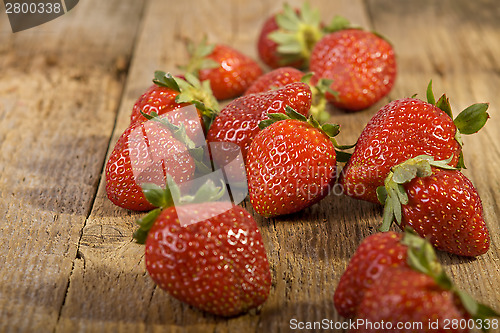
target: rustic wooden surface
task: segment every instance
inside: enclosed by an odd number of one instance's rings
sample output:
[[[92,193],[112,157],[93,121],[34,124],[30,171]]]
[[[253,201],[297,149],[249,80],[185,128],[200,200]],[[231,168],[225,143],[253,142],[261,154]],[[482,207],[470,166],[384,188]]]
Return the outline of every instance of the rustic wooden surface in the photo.
[[[289,332],[291,319],[302,321],[341,320],[333,306],[332,295],[345,266],[362,238],[374,232],[381,219],[381,209],[374,205],[333,194],[311,208],[288,217],[268,220],[255,216],[261,228],[272,269],[273,284],[269,298],[260,310],[231,319],[223,319],[202,313],[173,299],[154,285],[145,271],[142,247],[132,240],[135,219],[141,215],[115,207],[106,198],[102,174],[107,154],[127,125],[134,100],[150,85],[153,71],[159,69],[176,72],[176,65],[184,61],[186,54],[183,41],[186,37],[198,39],[205,33],[210,41],[230,44],[256,59],[256,37],[264,19],[281,8],[280,1],[202,0],[167,1],[155,0],[83,0],[68,14],[36,28],[13,34],[3,11],[0,16],[0,332],[256,332]],[[368,110],[352,115],[332,109],[332,120],[343,125],[339,141],[352,143],[378,108],[389,100],[418,94],[423,97],[428,80],[433,79],[436,94],[446,91],[456,112],[475,102],[490,102],[490,121],[479,134],[465,138],[466,173],[476,186],[483,200],[486,221],[493,237],[489,253],[474,260],[439,254],[445,267],[457,284],[479,300],[500,310],[500,199],[500,94],[500,7],[495,0],[429,0],[407,1],[379,0],[317,0],[310,3],[319,8],[325,21],[340,13],[361,26],[373,28],[393,41],[398,57],[399,75],[390,97]]]

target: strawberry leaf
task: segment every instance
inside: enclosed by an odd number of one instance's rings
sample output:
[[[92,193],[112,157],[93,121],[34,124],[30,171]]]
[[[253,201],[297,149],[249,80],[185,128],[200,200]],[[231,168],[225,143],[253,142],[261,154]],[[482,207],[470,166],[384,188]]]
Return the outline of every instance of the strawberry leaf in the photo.
[[[314,73],[308,73],[302,77],[301,81],[309,85],[311,89],[312,95],[312,104],[309,112],[318,122],[322,124],[328,121],[331,115],[326,111],[327,103],[326,94],[327,92],[335,96],[338,96],[338,92],[332,90],[331,87],[333,80],[329,79],[321,78],[314,86],[309,83]]]
[[[187,42],[186,48],[189,55],[189,62],[185,65],[178,66],[178,68],[197,77],[199,76],[199,71],[203,69],[209,69],[216,68],[220,67],[220,63],[208,57],[214,50],[216,45],[211,43],[207,43],[207,38],[205,35],[202,40],[199,44],[195,44],[193,41],[189,40]]]
[[[389,231],[390,227],[391,226],[394,219],[394,209],[392,204],[392,200],[390,200],[388,196],[385,202],[385,203],[383,215],[383,222],[380,228],[379,227],[379,231],[384,232]]]
[[[403,184],[408,182],[415,178],[417,175],[417,166],[412,164],[404,164],[396,168],[394,168],[393,175],[393,181],[398,184]]]
[[[393,202],[391,203],[396,221],[399,225],[401,225],[402,219],[402,210],[401,206],[402,204],[399,189],[392,189],[388,191],[389,200]],[[401,186],[400,184],[398,187]]]
[[[161,207],[163,208],[172,206],[174,203],[170,190],[161,187],[155,184],[151,183],[142,184],[142,190],[146,198],[153,206],[157,207]]]
[[[300,17],[305,24],[314,25],[321,21],[319,10],[315,9],[313,10],[309,4],[308,2],[304,2],[301,8],[300,15]]]
[[[451,290],[453,286],[452,282],[446,274],[438,260],[434,249],[429,241],[417,235],[418,234],[409,227],[405,229],[405,235],[401,243],[408,246],[408,264],[412,269],[432,277],[439,286],[446,290]]]
[[[265,119],[260,122],[259,122],[258,126],[260,130],[262,130],[274,123],[274,122],[276,122],[271,119]]]
[[[377,197],[380,203],[381,203],[384,205],[386,202],[388,194],[386,188],[383,186],[379,186],[376,190]]]
[[[449,100],[445,94],[444,93],[436,103],[435,105],[444,112],[451,118],[453,119],[453,116],[450,103]]]
[[[336,124],[330,124],[329,123],[322,125],[321,128],[328,136],[333,137],[337,136],[340,132],[340,125]]]
[[[156,85],[168,88],[178,92],[182,91],[180,89],[180,88],[175,79],[170,73],[166,73],[162,71],[155,71],[153,81]]]
[[[442,266],[438,260],[434,249],[429,241],[419,236],[410,228],[406,228],[404,237],[401,242],[404,245],[408,246],[408,265],[413,269],[419,272],[427,275],[433,278],[438,285],[445,290],[451,291],[457,295],[465,309],[471,316],[475,320],[483,320],[490,317],[499,317],[500,315],[491,308],[483,304],[479,303],[466,293],[457,289],[452,280],[447,275]]]
[[[182,123],[178,126],[171,123],[166,116],[160,116],[154,111],[149,115],[141,111],[141,114],[147,119],[151,121],[155,121],[160,123],[168,129],[172,134],[174,138],[183,144],[187,148],[189,153],[193,159],[198,172],[201,174],[206,174],[212,171],[210,167],[209,167],[203,163],[204,157],[204,149],[201,147],[197,147],[195,143],[190,139],[186,132],[186,129],[184,123]]]
[[[352,155],[352,154],[347,152],[341,151],[336,149],[336,159],[338,163],[347,163]]]
[[[142,185],[143,192],[149,202],[158,208],[151,211],[145,216],[136,220],[139,227],[135,232],[133,236],[139,244],[144,244],[150,229],[163,209],[172,207],[176,204],[187,204],[218,201],[225,193],[226,187],[224,182],[221,180],[221,187],[216,187],[213,181],[209,179],[201,186],[193,196],[188,195],[182,196],[180,189],[171,176],[167,174],[166,179],[166,187],[163,188],[155,184],[147,183]]]
[[[157,218],[160,214],[162,210],[161,208],[158,208],[151,211],[145,216],[144,217],[137,220],[136,222],[139,226],[139,227],[133,234],[133,238],[140,244],[144,244],[147,238],[148,233]]]
[[[307,121],[307,118],[303,115],[299,113],[291,107],[287,105],[285,109],[286,109],[286,115],[291,119],[293,119],[301,121]]]
[[[457,169],[447,164],[451,161],[452,157],[446,160],[440,161],[434,161],[433,157],[425,155],[421,155],[410,159],[394,167],[385,180],[383,188],[377,188],[377,196],[380,202],[385,205],[382,225],[379,231],[388,231],[393,221],[401,225],[402,221],[402,205],[407,205],[409,198],[403,185],[418,177],[427,177],[433,174],[431,166],[447,169]]]
[[[225,184],[221,179],[221,187],[216,187],[214,183],[211,179],[208,179],[197,191],[194,196],[185,196],[180,199],[182,204],[192,203],[196,203],[211,202],[216,201],[223,197],[225,193]]]
[[[460,290],[455,289],[454,292],[459,298],[462,304],[466,310],[476,322],[478,321],[483,321],[488,318],[495,317],[500,317],[500,314],[494,310],[490,307],[486,305],[479,303],[475,300],[468,294]],[[481,325],[483,332],[487,332],[486,325]]]
[[[300,23],[300,19],[295,11],[289,4],[285,3],[283,9],[283,13],[277,14],[276,17],[276,21],[279,27],[286,30],[292,31],[296,31],[298,30],[298,26]]]
[[[426,94],[427,98],[427,102],[430,104],[435,105],[436,103],[432,88],[432,80],[430,80],[429,85],[428,83]]]
[[[338,31],[346,29],[351,27],[351,23],[350,22],[347,18],[337,15],[332,19],[332,20],[324,29],[325,32],[329,33]]]
[[[461,134],[467,134],[465,135],[473,134],[479,131],[486,123],[489,118],[489,114],[486,112],[489,106],[489,103],[478,103],[470,106],[463,110],[454,120],[454,122]]]
[[[279,53],[282,65],[284,65],[299,61],[303,62],[302,66],[307,67],[311,52],[315,44],[323,37],[324,33],[321,28],[320,12],[316,9],[312,9],[306,1],[300,10],[296,10],[289,5],[285,3],[282,12],[275,15],[275,19],[279,29],[272,32],[267,35],[269,39],[277,43],[277,52]]]

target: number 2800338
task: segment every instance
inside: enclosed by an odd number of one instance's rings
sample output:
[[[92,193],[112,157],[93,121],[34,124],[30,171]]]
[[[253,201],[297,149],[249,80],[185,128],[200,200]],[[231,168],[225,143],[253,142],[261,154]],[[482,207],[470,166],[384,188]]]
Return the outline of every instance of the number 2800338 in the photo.
[[[64,11],[63,10],[61,3],[55,3],[47,2],[45,3],[41,2],[37,3],[29,2],[5,2],[6,14],[58,14]]]

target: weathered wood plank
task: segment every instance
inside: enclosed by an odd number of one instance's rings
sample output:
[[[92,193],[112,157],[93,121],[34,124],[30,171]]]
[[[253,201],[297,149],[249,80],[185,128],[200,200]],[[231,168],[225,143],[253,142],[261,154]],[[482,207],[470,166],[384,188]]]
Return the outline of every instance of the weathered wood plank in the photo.
[[[141,2],[124,4],[120,1],[84,1],[68,14],[42,26],[14,34],[10,30],[7,20],[2,20],[0,27],[0,66],[2,74],[0,80],[0,230],[0,330],[49,332],[54,330],[65,295],[82,228],[93,203],[120,99],[123,81],[118,72],[131,54],[134,35],[140,18]]]
[[[273,284],[270,297],[259,311],[227,320],[202,313],[177,301],[155,286],[145,271],[143,257],[144,247],[133,243],[134,220],[142,214],[128,212],[112,205],[106,197],[101,173],[106,156],[128,123],[132,104],[150,84],[155,69],[175,72],[186,56],[183,40],[187,38],[198,40],[205,34],[213,42],[227,43],[256,58],[256,37],[265,17],[281,8],[281,1],[171,1],[149,0],[143,10],[143,3],[134,1],[81,2],[72,13],[39,28],[11,36],[5,22],[0,25],[0,179],[0,240],[4,245],[0,253],[0,325],[0,332],[5,327],[14,331],[167,332],[269,332],[290,331],[290,319],[301,321],[341,320],[333,307],[332,296],[341,274],[362,238],[374,232],[381,219],[380,207],[333,193],[316,206],[291,216],[268,220],[254,214],[262,232],[272,269]],[[447,91],[455,112],[476,101],[489,101],[491,118],[485,129],[475,136],[464,138],[468,168],[466,172],[476,185],[484,203],[486,219],[493,237],[490,253],[475,260],[466,260],[444,254],[439,255],[455,281],[478,299],[500,310],[499,224],[500,177],[495,171],[500,163],[500,139],[498,115],[499,54],[500,12],[494,1],[469,2],[465,1],[315,0],[310,3],[319,8],[325,21],[340,13],[363,27],[372,26],[392,41],[398,54],[399,76],[391,96],[368,110],[349,115],[332,108],[332,121],[342,124],[341,142],[352,143],[378,108],[389,100],[418,93],[422,97],[429,79],[433,79],[436,93]],[[116,72],[125,68],[133,52],[124,87]],[[56,115],[62,119],[58,124],[50,119]],[[252,213],[249,202],[243,204]],[[289,1],[298,6],[302,1]]]

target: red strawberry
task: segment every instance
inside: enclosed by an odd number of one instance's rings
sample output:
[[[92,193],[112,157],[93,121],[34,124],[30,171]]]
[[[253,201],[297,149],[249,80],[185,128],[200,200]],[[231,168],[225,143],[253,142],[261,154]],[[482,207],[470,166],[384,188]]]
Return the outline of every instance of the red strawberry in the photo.
[[[264,23],[261,29],[258,40],[257,47],[260,58],[267,65],[272,68],[287,66],[298,68],[303,68],[307,66],[311,51],[317,41],[321,39],[323,32],[319,12],[310,8],[309,4],[305,2],[301,9],[294,9],[287,4],[284,5],[283,11],[268,18]]]
[[[469,314],[464,308],[456,294],[440,286],[429,276],[405,267],[398,267],[384,270],[375,284],[366,291],[364,298],[359,307],[355,321],[361,325],[356,329],[350,330],[350,332],[405,332],[410,333],[417,332],[422,333],[426,332],[433,333],[438,332],[442,333],[449,332],[470,332],[467,328],[460,329],[460,325],[452,331],[451,326],[452,321],[465,322],[471,318]],[[383,329],[377,328],[372,323],[384,323]],[[435,327],[430,327],[430,323],[435,323],[439,324]],[[446,320],[449,320],[449,327],[445,328]],[[398,327],[401,322],[403,326]]]
[[[378,191],[381,202],[385,204],[384,223],[382,230],[388,230],[394,218],[402,229],[409,225],[420,235],[429,239],[433,246],[438,249],[459,255],[468,256],[477,256],[487,252],[490,242],[490,236],[483,217],[483,209],[480,197],[470,180],[465,177],[460,171],[455,169],[451,170],[446,161],[436,161],[431,157],[423,155],[409,160],[393,168],[385,182],[385,187],[381,187]]]
[[[392,232],[382,232],[366,237],[359,246],[350,260],[349,264],[342,276],[335,291],[334,298],[334,304],[339,314],[344,317],[350,318],[354,317],[367,289],[371,287],[385,269],[389,267],[398,267],[402,266],[407,267],[407,246],[401,243],[404,234]]]
[[[316,85],[311,85],[310,81],[312,77],[312,73],[306,74],[292,67],[280,67],[265,74],[260,77],[249,87],[245,93],[245,95],[264,92],[283,87],[291,83],[298,82],[302,82],[307,83],[310,87],[312,95],[311,101],[310,114],[313,115],[318,122],[323,123],[329,120],[330,116],[326,109],[326,100],[325,96],[326,92],[335,93],[329,89],[332,80],[319,80]]]
[[[349,28],[333,32],[325,36],[317,42],[311,54],[310,61],[310,69],[315,75],[312,81],[314,83],[321,78],[332,79],[331,90],[338,92],[338,95],[326,94],[327,99],[336,106],[347,111],[356,111],[368,108],[390,92],[394,83],[397,71],[394,51],[390,43],[374,33],[358,29]]]
[[[220,44],[207,44],[206,39],[196,47],[190,43],[187,47],[191,57],[189,64],[185,66],[181,66],[186,72],[191,73],[199,77],[200,81],[209,81],[214,96],[219,100],[231,99],[242,95],[255,79],[262,75],[262,70],[256,61],[244,54],[229,46]]]
[[[165,175],[170,174],[177,183],[185,182],[193,177],[195,169],[195,164],[185,143],[178,140],[172,132],[160,122],[154,121],[146,122],[137,122],[129,126],[119,138],[106,164],[106,192],[109,199],[115,204],[123,208],[140,211],[145,211],[153,208],[143,194],[141,187],[142,183],[153,183],[159,185],[165,184]]]
[[[304,77],[304,73],[301,71],[292,67],[280,67],[265,74],[261,76],[253,82],[251,86],[245,91],[245,95],[246,95],[264,92],[286,86],[288,84],[296,82],[301,82],[302,78]]]
[[[391,232],[366,237],[352,258],[345,272],[342,276],[334,296],[335,305],[341,314],[353,317],[350,332],[447,332],[443,327],[446,319],[466,322],[471,318],[477,323],[489,317],[498,317],[497,313],[486,305],[479,304],[463,291],[457,289],[438,261],[432,245],[408,228],[404,236]],[[454,330],[454,332],[468,332],[468,330]]]
[[[467,108],[453,120],[449,101],[444,95],[435,103],[430,83],[427,91],[429,103],[415,98],[406,98],[393,101],[380,109],[368,123],[358,139],[354,153],[342,171],[340,181],[346,194],[353,197],[377,203],[376,188],[382,185],[392,167],[418,155],[427,155],[432,156],[437,160],[443,160],[452,157],[451,166],[463,166],[463,161],[461,157],[462,147],[460,134],[473,134],[483,127],[489,116],[486,112],[489,104],[474,104]]]
[[[326,196],[336,180],[336,142],[333,137],[339,133],[339,126],[328,124],[321,126],[311,117],[307,119],[289,107],[286,115],[280,114],[269,114],[270,119],[262,121],[260,126],[264,128],[254,139],[248,151],[247,160],[247,175],[250,200],[255,211],[265,217],[269,217],[297,212],[314,204]]]
[[[145,190],[146,196],[162,206],[138,222],[141,227],[135,236],[138,241],[146,244],[145,258],[147,271],[157,285],[179,300],[207,312],[222,316],[234,316],[261,305],[267,298],[270,290],[271,276],[263,240],[256,223],[250,214],[244,209],[229,202],[206,202],[172,206],[172,196],[174,192],[169,192],[166,196],[156,187],[149,187]]]
[[[224,107],[215,119],[207,135],[208,143],[227,142],[235,144],[239,146],[241,150],[243,158],[246,160],[247,151],[253,138],[259,131],[258,125],[260,121],[267,119],[267,113],[285,113],[286,106],[290,106],[300,113],[306,115],[311,105],[311,91],[308,85],[304,83],[292,83],[282,88],[258,94],[254,94],[240,97]],[[213,158],[221,165],[226,165],[228,156],[216,154]]]
[[[186,75],[186,79],[178,77],[173,77],[171,74],[156,70],[155,74],[154,83],[134,104],[131,116],[131,124],[138,122],[143,122],[147,120],[141,113],[151,114],[153,112],[159,115],[163,115],[170,112],[192,104],[196,105],[200,117],[200,121],[204,122],[204,128],[208,127],[212,118],[219,108],[218,104],[213,95],[208,84],[203,84],[197,79],[190,74]],[[173,124],[178,125],[186,119],[178,119],[182,113],[178,113],[173,118],[169,119]],[[188,136],[190,133],[189,128],[197,128],[199,122],[195,124],[185,124],[188,129]]]

